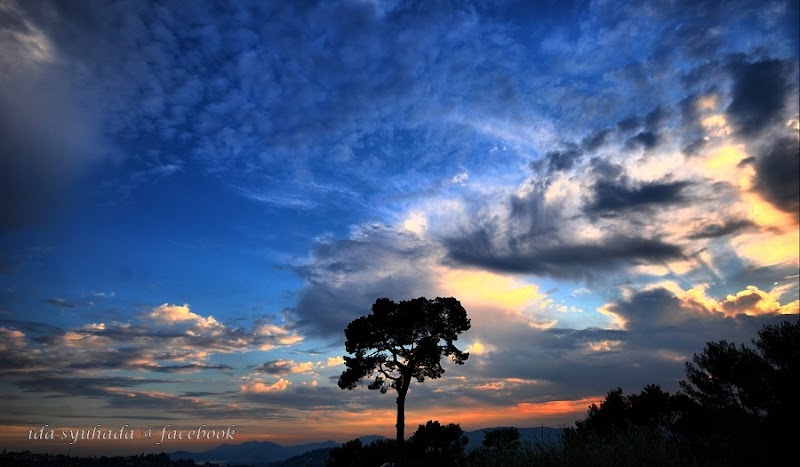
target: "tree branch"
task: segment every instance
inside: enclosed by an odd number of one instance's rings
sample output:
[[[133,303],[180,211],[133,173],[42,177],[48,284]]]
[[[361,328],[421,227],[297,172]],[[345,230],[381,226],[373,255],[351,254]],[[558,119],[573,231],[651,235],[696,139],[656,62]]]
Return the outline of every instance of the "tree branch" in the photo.
[[[383,362],[379,363],[379,367],[378,370],[388,379],[396,381],[400,378],[393,376],[391,376],[383,367]]]

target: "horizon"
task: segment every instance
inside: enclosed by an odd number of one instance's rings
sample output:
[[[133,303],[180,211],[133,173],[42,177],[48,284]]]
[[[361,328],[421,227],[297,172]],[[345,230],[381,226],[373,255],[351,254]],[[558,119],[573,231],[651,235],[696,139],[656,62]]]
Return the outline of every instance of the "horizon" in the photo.
[[[82,453],[83,444],[27,439],[45,423],[56,430],[132,427],[134,440],[97,440],[85,448],[115,452],[199,451],[200,441],[157,444],[141,435],[144,428],[236,427],[235,443],[266,439],[283,445],[395,432],[395,393],[337,387],[345,355],[344,328],[380,298],[456,297],[472,323],[454,344],[471,355],[463,366],[447,362],[442,378],[411,384],[406,405],[406,435],[428,420],[459,424],[467,432],[485,426],[571,426],[616,386],[631,394],[652,383],[674,393],[693,354],[717,339],[748,345],[762,326],[800,317],[800,17],[796,0],[687,4],[597,0],[572,2],[343,0],[331,2],[119,3],[0,0],[0,449]]]
[[[293,447],[327,443],[331,442],[343,444],[354,439],[381,437],[385,439],[393,439],[395,433],[391,430],[387,435],[372,433],[339,439],[329,438],[298,442],[279,442],[269,439],[254,439],[204,443],[190,442],[183,444],[178,442],[154,445],[152,441],[144,441],[140,439],[136,442],[124,443],[124,450],[118,445],[111,445],[98,437],[94,439],[79,439],[76,445],[70,445],[58,439],[52,442],[36,442],[29,445],[34,449],[22,448],[18,451],[27,450],[34,454],[46,454],[76,456],[82,457],[89,456],[123,456],[153,453],[157,454],[163,452],[169,454],[182,451],[196,454],[220,447],[227,446],[236,446],[248,443],[261,443],[266,442],[273,443],[282,447]],[[501,428],[515,428],[519,430],[561,430],[566,427],[538,426],[521,427],[506,425],[501,426],[488,426],[468,430],[464,429],[464,434],[479,431],[489,431]],[[192,449],[170,449],[174,446],[190,446]],[[119,431],[120,427],[104,427],[100,430],[108,428],[115,432]],[[412,434],[417,429],[417,425],[409,425],[412,429]],[[83,428],[90,432],[94,427]],[[196,429],[199,427],[190,427],[190,430]]]

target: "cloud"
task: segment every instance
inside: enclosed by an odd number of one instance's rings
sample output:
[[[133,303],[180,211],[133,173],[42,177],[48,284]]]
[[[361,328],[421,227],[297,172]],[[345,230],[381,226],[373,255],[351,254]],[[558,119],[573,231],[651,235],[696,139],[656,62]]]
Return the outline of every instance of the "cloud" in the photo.
[[[382,224],[373,224],[355,227],[348,238],[336,240],[324,239],[317,242],[308,259],[292,266],[307,282],[300,291],[296,306],[291,310],[298,320],[297,324],[321,335],[342,337],[345,326],[352,320],[367,313],[376,298],[391,295],[396,299],[423,296],[430,292],[434,281],[429,268],[433,247],[429,242],[404,229],[398,230]]]
[[[731,102],[725,111],[739,134],[745,137],[753,137],[776,122],[780,122],[790,91],[789,78],[791,71],[790,64],[774,59],[751,62],[736,61],[730,65],[732,77],[734,81],[731,96]]]
[[[738,220],[732,220],[717,224],[708,224],[688,235],[688,238],[694,239],[715,238],[735,234],[738,232],[756,227],[756,226],[752,221],[745,219]]]
[[[191,373],[206,370],[230,370],[231,366],[210,361],[216,355],[293,345],[303,340],[301,336],[265,320],[250,331],[240,328],[231,328],[210,317],[203,317],[191,311],[188,305],[182,306],[163,304],[140,316],[138,320],[131,322],[93,323],[66,330],[55,328],[41,330],[34,340],[21,339],[26,336],[20,331],[4,327],[14,338],[15,347],[24,346],[10,355],[0,368],[0,372],[16,374],[35,371],[43,367],[56,367],[68,371],[101,371],[122,369],[166,373]]]
[[[47,363],[41,359],[41,351],[31,348],[29,340],[25,333],[16,329],[4,327],[0,327],[0,372],[34,371],[47,367]]]
[[[481,15],[473,4],[449,9],[440,5],[335,1],[307,4],[168,5],[122,2],[97,8],[64,6],[56,2],[12,2],[5,8],[14,21],[2,23],[8,48],[24,52],[3,55],[10,63],[20,56],[30,63],[48,63],[29,67],[9,66],[15,87],[6,86],[9,97],[44,94],[42,111],[29,112],[32,130],[10,141],[46,146],[47,157],[19,158],[2,173],[11,174],[2,186],[13,188],[14,201],[39,195],[25,186],[53,187],[61,178],[38,176],[46,170],[60,175],[62,160],[70,161],[69,168],[87,165],[64,153],[86,155],[111,145],[115,157],[138,169],[132,178],[153,180],[183,170],[189,159],[207,172],[226,179],[244,196],[280,209],[311,210],[320,198],[309,197],[308,188],[322,182],[359,189],[366,185],[381,185],[370,174],[403,175],[411,169],[397,161],[396,145],[409,133],[427,134],[431,144],[407,147],[420,162],[425,158],[433,167],[447,160],[440,148],[457,148],[465,118],[509,118],[523,111],[517,61],[509,59],[524,52],[513,44],[508,26]],[[127,147],[130,140],[147,141],[148,152]],[[14,101],[31,109],[36,100],[20,97]],[[26,210],[13,210],[3,209],[4,217]],[[37,91],[19,94],[21,85]],[[171,157],[177,143],[182,156]],[[28,137],[46,132],[49,138]],[[466,181],[456,176],[456,187]],[[17,114],[9,109],[3,117]]]
[[[585,208],[587,213],[614,216],[628,211],[662,207],[671,204],[685,202],[684,191],[690,184],[686,181],[674,182],[650,183],[635,187],[629,187],[622,183],[605,180],[599,180],[594,184],[592,199]]]
[[[326,367],[333,367],[344,364],[344,360],[340,357],[329,357],[326,361]]]
[[[800,171],[800,140],[796,135],[792,137],[783,137],[770,141],[767,146],[757,158],[755,164],[756,173],[755,188],[760,193],[771,203],[776,207],[786,212],[795,214],[796,222],[800,212],[800,182],[796,176]]]
[[[446,244],[448,248],[448,261],[454,264],[481,267],[500,272],[524,273],[561,278],[588,278],[602,270],[611,270],[628,264],[658,262],[682,258],[682,253],[679,247],[654,239],[619,236],[609,236],[598,241],[582,243],[567,243],[541,247],[534,244],[525,245],[521,248],[513,244],[496,246],[486,230],[480,229],[467,236],[449,239]]]
[[[220,327],[220,323],[211,316],[204,318],[190,311],[188,303],[182,306],[170,305],[165,303],[153,309],[148,315],[149,318],[158,323],[170,325],[178,323],[188,323],[195,327],[206,329]]]
[[[659,142],[659,136],[655,132],[649,131],[642,131],[627,140],[628,147],[633,147],[640,146],[647,150],[651,149],[657,146]]]
[[[94,297],[103,298],[112,298],[116,296],[116,292],[112,290],[113,291],[101,292],[91,292],[90,295]]]
[[[272,360],[259,365],[254,370],[259,373],[265,373],[273,375],[300,374],[313,372],[314,368],[314,364],[311,362],[301,362],[299,363],[292,360]]]
[[[658,334],[676,337],[673,345],[679,348],[682,344],[677,335],[701,335],[704,327],[709,332],[717,332],[720,337],[733,331],[744,334],[741,327],[745,326],[754,336],[757,326],[781,319],[782,315],[794,313],[798,307],[798,301],[781,305],[775,296],[752,286],[720,300],[708,296],[704,287],[700,286],[684,290],[672,282],[661,286],[654,286],[635,292],[630,298],[603,306],[607,312],[618,316],[624,324],[625,328],[645,340],[647,335]],[[759,321],[748,318],[761,316],[773,318],[768,321]],[[738,324],[726,317],[742,319]],[[720,332],[724,327],[726,332]]]
[[[570,170],[580,159],[584,153],[582,148],[575,143],[566,143],[564,149],[547,152],[544,158],[531,163],[531,167],[535,170],[540,168],[544,168],[551,172],[562,170]],[[586,137],[590,140],[586,143],[591,146],[599,146],[606,135],[602,134]]]
[[[53,298],[45,300],[44,303],[46,303],[62,308],[75,308],[76,306],[75,304],[67,302],[64,298]]]
[[[285,391],[291,383],[290,381],[281,378],[272,384],[268,384],[263,381],[259,380],[248,382],[240,386],[240,391],[244,393],[253,394],[262,394]]]
[[[445,249],[444,264],[451,266],[466,266],[484,268],[494,272],[515,273],[527,273],[558,278],[585,279],[596,276],[599,271],[614,271],[634,264],[666,261],[682,257],[681,248],[669,242],[632,233],[627,225],[612,225],[602,231],[581,216],[581,183],[555,181],[542,185],[533,179],[525,182],[503,201],[488,199],[474,202],[457,224],[460,228],[432,234]],[[619,177],[620,167],[614,164],[594,165],[594,172],[601,172],[603,177]],[[665,191],[675,199],[678,188],[667,186]],[[668,198],[661,195],[660,201]]]

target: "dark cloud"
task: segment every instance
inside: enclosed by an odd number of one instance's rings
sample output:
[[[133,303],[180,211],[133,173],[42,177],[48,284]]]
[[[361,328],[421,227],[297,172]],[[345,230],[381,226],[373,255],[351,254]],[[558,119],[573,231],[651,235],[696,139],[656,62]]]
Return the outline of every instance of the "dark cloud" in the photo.
[[[633,210],[640,210],[665,206],[672,204],[686,202],[684,191],[691,184],[687,182],[678,182],[650,183],[635,187],[629,187],[624,183],[600,179],[595,184],[590,199],[585,208],[585,212],[590,215],[614,216],[624,214]]]
[[[581,141],[581,145],[585,151],[590,152],[594,152],[605,144],[609,135],[613,133],[611,129],[601,129],[603,130],[598,130],[589,134]]]
[[[293,361],[286,360],[273,360],[261,364],[255,367],[254,371],[258,373],[263,373],[273,375],[285,375],[291,372],[292,368],[295,364]]]
[[[598,179],[610,180],[624,178],[624,169],[621,165],[606,158],[594,157],[589,162],[589,167],[593,175]]]
[[[617,129],[621,132],[625,133],[633,131],[641,127],[642,123],[639,117],[629,117],[624,119],[617,122]]]
[[[272,404],[279,406],[297,408],[301,410],[314,410],[344,408],[354,411],[358,410],[382,408],[391,408],[395,403],[394,398],[389,395],[383,395],[376,391],[370,391],[365,387],[350,391],[344,391],[338,388],[332,380],[329,385],[312,386],[290,385],[284,391],[246,392],[242,395],[244,399],[262,404]],[[421,385],[415,382],[414,391],[425,385],[427,381]]]
[[[602,129],[593,132],[584,137],[579,143],[569,142],[565,142],[561,143],[561,148],[547,152],[543,158],[535,161],[531,162],[530,167],[535,171],[543,171],[546,173],[568,170],[581,162],[585,154],[596,151],[606,144],[610,136],[614,135],[614,131],[610,129]]]
[[[112,409],[121,409],[133,411],[133,416],[124,415],[127,418],[147,420],[153,418],[170,420],[174,418],[164,414],[183,414],[185,419],[186,414],[213,419],[229,419],[239,416],[247,416],[247,410],[233,409],[227,404],[191,396],[174,395],[166,392],[149,390],[148,385],[176,384],[174,381],[158,379],[109,376],[97,377],[53,372],[38,373],[14,382],[24,392],[44,394],[51,398],[69,398],[80,397],[100,401],[103,409],[94,414],[94,418],[104,418],[103,410]],[[148,410],[158,411],[157,417],[147,415]],[[60,414],[51,414],[51,416],[63,416]]]
[[[687,238],[693,239],[716,238],[734,234],[744,230],[756,228],[757,227],[752,221],[745,219],[740,219],[736,220],[732,220],[721,224],[712,224],[706,225],[699,229],[687,235]]]
[[[660,328],[685,322],[687,315],[680,302],[671,291],[661,288],[656,289],[640,291],[628,299],[611,306],[610,309],[625,319],[627,327],[633,331],[651,328]]]
[[[687,155],[687,156],[691,156],[699,153],[702,149],[702,148],[706,146],[707,142],[704,138],[697,138],[690,141],[681,149],[683,153]]]
[[[342,339],[344,327],[352,320],[368,313],[376,298],[383,297],[403,299],[434,294],[433,281],[423,263],[434,254],[433,246],[412,233],[399,231],[383,225],[362,226],[347,239],[326,239],[316,242],[309,261],[291,267],[307,281],[300,292],[296,306],[291,310],[298,320],[298,326],[308,329],[311,333],[327,337],[334,336]]]
[[[796,137],[782,137],[769,142],[767,147],[759,155],[755,162],[756,174],[756,180],[755,189],[763,195],[768,201],[781,210],[800,216],[800,176],[800,140]]]
[[[649,112],[643,118],[629,119],[618,123],[619,129],[624,133],[632,131],[643,125],[645,129],[639,132],[626,140],[626,147],[629,149],[641,147],[647,150],[653,149],[661,142],[661,138],[659,134],[659,129],[666,124],[671,116],[671,112],[664,107],[659,105]]]
[[[445,243],[448,250],[447,261],[453,264],[473,266],[501,272],[514,273],[525,273],[562,278],[589,278],[605,270],[612,270],[630,264],[661,262],[682,257],[682,253],[679,247],[654,239],[620,236],[610,236],[600,241],[589,243],[566,243],[547,246],[539,246],[534,244],[508,245],[501,250],[492,240],[492,236],[486,229],[478,229],[468,235],[449,239]]]
[[[45,303],[53,305],[62,308],[75,308],[76,306],[75,304],[68,302],[64,299],[60,298],[49,298],[51,299],[44,300],[43,303]]]
[[[652,149],[658,145],[660,138],[658,134],[652,131],[643,131],[638,133],[634,136],[630,138],[626,141],[626,145],[629,149],[637,146],[641,146],[646,150]]]
[[[564,149],[547,152],[543,159],[532,162],[532,168],[537,169],[540,167],[544,167],[550,172],[569,170],[577,163],[578,163],[583,155],[583,151],[580,146],[574,143],[566,143]]]
[[[585,280],[598,277],[601,271],[605,274],[635,264],[659,262],[682,257],[681,247],[647,235],[634,235],[623,225],[608,224],[604,237],[593,240],[579,240],[572,228],[576,219],[564,216],[564,199],[547,199],[546,187],[534,185],[526,194],[509,196],[507,204],[498,206],[506,215],[483,214],[479,207],[469,214],[472,224],[467,225],[456,234],[443,235],[441,242],[447,253],[444,260],[447,264],[484,268],[495,271],[517,273],[530,273],[542,276]],[[604,181],[606,177],[625,180],[620,166],[595,157],[590,163],[590,173],[600,179],[601,194],[590,209],[592,214],[601,213],[611,219],[632,213],[646,215],[648,208],[681,201],[681,191],[687,184],[682,182],[658,184],[631,189],[617,186]]]
[[[147,367],[148,370],[160,373],[188,373],[206,370],[230,370],[234,368],[229,365],[219,364],[202,364],[196,363],[194,364],[170,365],[166,365]]]
[[[108,388],[128,389],[150,384],[170,383],[166,380],[149,378],[138,378],[114,376],[94,377],[83,376],[79,377],[72,374],[53,372],[43,372],[32,377],[19,380],[17,384],[20,388],[26,391],[69,397],[70,396],[82,396],[90,398],[104,398],[110,394]]]
[[[742,159],[737,165],[738,168],[742,168],[754,163],[756,161],[756,157],[750,156]]]
[[[780,119],[783,113],[790,90],[789,79],[791,72],[791,67],[783,61],[773,59],[747,63],[737,62],[730,66],[734,82],[731,97],[731,102],[726,111],[731,122],[741,136],[748,137],[754,136]]]
[[[645,126],[650,129],[653,130],[657,129],[664,125],[669,119],[672,113],[666,108],[661,106],[657,106],[657,107],[650,111],[644,118]]]
[[[681,353],[699,352],[709,339],[717,340],[724,339],[734,342],[747,343],[762,326],[779,322],[785,319],[783,315],[773,313],[756,316],[745,315],[745,311],[754,312],[753,305],[762,299],[749,288],[749,292],[739,293],[737,297],[729,297],[719,303],[720,310],[709,310],[705,304],[691,297],[680,299],[674,293],[663,288],[638,291],[628,298],[611,304],[607,309],[619,315],[626,321],[626,328],[630,333],[629,342],[645,348],[665,348]]]
[[[673,387],[677,390],[677,381],[685,375],[683,362],[670,361],[655,351],[628,346],[623,341],[616,350],[603,352],[591,352],[585,344],[572,353],[565,352],[556,354],[546,358],[541,358],[541,350],[536,348],[498,352],[487,359],[487,365],[493,375],[506,377],[529,378],[547,383],[542,387],[536,388],[535,393],[538,397],[542,397],[543,393],[556,400],[566,400],[601,395],[613,387],[640,388],[647,384],[658,383],[665,387]]]

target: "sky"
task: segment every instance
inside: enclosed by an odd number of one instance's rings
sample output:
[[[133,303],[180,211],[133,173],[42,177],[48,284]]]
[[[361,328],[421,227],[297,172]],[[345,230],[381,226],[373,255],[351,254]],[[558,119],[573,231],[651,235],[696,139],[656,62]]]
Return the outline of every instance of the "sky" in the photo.
[[[412,384],[406,404],[407,434],[430,419],[471,429],[495,426],[569,426],[614,387],[632,394],[651,382],[675,392],[687,361],[709,341],[750,342],[760,327],[799,315],[800,31],[797,1],[656,2],[394,1],[81,2],[0,0],[0,448],[80,453],[200,450],[213,443],[174,440],[160,446],[138,436],[140,428],[236,427],[237,440],[268,440],[286,444],[394,433],[394,395],[339,388],[346,323],[369,312],[376,298],[457,297],[473,325],[456,343],[471,354],[465,366],[446,365],[443,378]],[[29,440],[40,427],[82,429],[135,427],[137,440]]]

